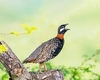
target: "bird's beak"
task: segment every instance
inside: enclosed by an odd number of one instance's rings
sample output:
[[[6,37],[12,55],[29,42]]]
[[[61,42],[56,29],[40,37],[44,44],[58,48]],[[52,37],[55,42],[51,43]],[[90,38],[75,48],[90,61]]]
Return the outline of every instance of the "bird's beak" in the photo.
[[[68,23],[64,25],[66,26],[65,27],[69,24]],[[67,30],[71,30],[67,28],[68,29],[64,28]]]
[[[69,30],[71,29],[66,29]]]
[[[69,23],[65,24],[65,26],[69,25],[67,24]]]

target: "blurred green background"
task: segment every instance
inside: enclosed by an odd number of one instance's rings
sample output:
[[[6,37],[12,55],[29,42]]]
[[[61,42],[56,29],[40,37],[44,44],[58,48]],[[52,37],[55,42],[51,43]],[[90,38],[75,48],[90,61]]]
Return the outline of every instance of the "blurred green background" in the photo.
[[[20,24],[29,23],[31,26],[34,25],[39,29],[35,31],[30,35],[26,36],[27,35],[22,35],[17,37],[13,35],[3,36],[5,35],[0,35],[3,39],[12,49],[20,60],[22,61],[27,57],[29,56],[31,52],[43,42],[48,40],[56,36],[57,34],[57,29],[61,24],[65,23],[69,23],[69,25],[67,27],[71,29],[71,30],[66,33],[65,36],[65,44],[63,49],[59,55],[54,59],[49,62],[57,66],[60,65],[64,65],[68,67],[71,66],[79,66],[84,59],[83,55],[92,55],[96,50],[100,48],[100,4],[100,0],[0,0],[0,33],[7,33],[11,31],[18,31],[23,33],[24,31]],[[34,64],[28,64],[28,66],[37,66]],[[100,56],[97,56],[98,59]]]

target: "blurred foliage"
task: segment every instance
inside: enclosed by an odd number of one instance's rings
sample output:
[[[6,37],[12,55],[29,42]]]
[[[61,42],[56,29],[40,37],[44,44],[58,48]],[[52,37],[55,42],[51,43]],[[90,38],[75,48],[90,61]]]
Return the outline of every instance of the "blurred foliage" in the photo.
[[[3,65],[0,63],[0,69],[5,72],[6,72],[6,71]]]
[[[6,73],[2,76],[2,80],[8,80],[9,78],[8,74]]]
[[[82,62],[80,66],[76,67],[68,67],[68,68],[64,66],[60,66],[56,67],[56,66],[50,63],[47,63],[48,70],[55,69],[61,70],[64,75],[64,80],[100,80],[100,73],[97,73],[92,70],[96,68],[96,64],[100,63],[100,60],[98,59],[94,59],[94,57],[100,54],[100,50],[97,50],[96,53],[95,52],[92,56],[87,58],[87,57],[86,55],[86,59]],[[9,77],[7,73],[3,74],[5,75],[2,75],[1,79],[3,80],[7,80]],[[38,67],[33,67],[31,70],[36,72],[37,74],[38,72]],[[0,69],[6,72],[2,64],[0,64]],[[85,77],[85,75],[87,76],[89,77]],[[92,63],[90,63],[91,60]]]

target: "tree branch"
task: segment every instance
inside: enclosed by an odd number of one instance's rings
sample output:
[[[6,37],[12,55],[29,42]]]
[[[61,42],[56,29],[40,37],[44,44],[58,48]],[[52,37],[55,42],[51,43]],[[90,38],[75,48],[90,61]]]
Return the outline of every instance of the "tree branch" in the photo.
[[[57,70],[53,70],[45,72],[41,74],[37,74],[33,72],[28,72],[20,61],[16,56],[9,46],[3,41],[0,41],[0,45],[4,45],[2,44],[6,45],[6,47],[8,51],[7,51],[0,53],[0,61],[6,69],[10,77],[10,79],[8,80],[64,80],[63,77],[63,73],[62,75],[61,71]]]

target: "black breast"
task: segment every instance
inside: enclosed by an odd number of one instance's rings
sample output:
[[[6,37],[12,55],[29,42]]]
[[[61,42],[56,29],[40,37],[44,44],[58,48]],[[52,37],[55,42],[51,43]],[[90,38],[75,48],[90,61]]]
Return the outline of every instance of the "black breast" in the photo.
[[[51,52],[51,57],[53,58],[57,56],[59,54],[63,47],[64,43],[64,39],[62,39],[62,40],[57,38],[55,42],[58,46],[54,49],[56,50]]]

